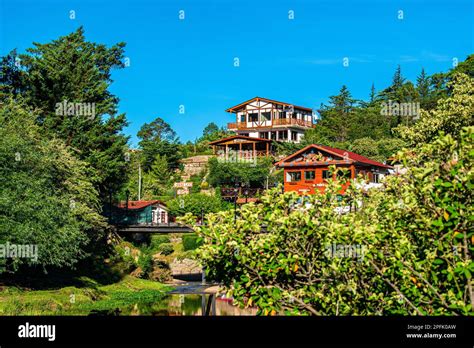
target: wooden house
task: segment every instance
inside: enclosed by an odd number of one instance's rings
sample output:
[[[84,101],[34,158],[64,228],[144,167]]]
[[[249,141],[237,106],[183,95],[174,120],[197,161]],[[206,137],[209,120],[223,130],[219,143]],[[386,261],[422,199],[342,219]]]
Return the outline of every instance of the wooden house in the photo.
[[[268,139],[278,141],[299,143],[304,133],[304,131],[313,127],[313,112],[311,108],[299,106],[284,102],[258,97],[256,97],[225,110],[236,115],[236,122],[228,123],[227,130],[234,131],[239,135],[255,138]]]
[[[369,186],[377,186],[383,176],[388,174],[392,167],[352,152],[327,146],[312,144],[281,160],[274,165],[284,169],[284,191],[296,191],[302,194],[313,194],[317,191],[324,192],[327,181],[337,178],[348,179],[345,188],[349,184],[349,180],[356,178],[360,173],[365,177]],[[329,168],[333,164],[336,168],[335,173],[331,173]],[[344,168],[348,171],[339,170]]]

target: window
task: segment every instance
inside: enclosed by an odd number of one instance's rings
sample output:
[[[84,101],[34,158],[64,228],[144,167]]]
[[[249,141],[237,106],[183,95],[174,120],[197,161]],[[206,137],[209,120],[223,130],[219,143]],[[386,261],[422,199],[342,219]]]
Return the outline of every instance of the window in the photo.
[[[259,135],[259,137],[264,139],[268,139],[268,132],[260,132]]]
[[[315,178],[315,171],[305,171],[305,180],[314,180]]]
[[[241,116],[240,114],[240,122],[242,123],[246,122],[245,115],[246,114],[242,114]]]
[[[291,140],[293,141],[297,141],[297,132],[293,131],[291,131]]]
[[[269,121],[271,118],[271,113],[269,112],[263,112],[261,113],[263,120]]]
[[[327,180],[331,178],[331,176],[329,172],[329,170],[322,170],[322,179]]]
[[[380,183],[380,174],[378,173],[373,173],[373,178],[372,182],[375,183]]]
[[[258,114],[256,113],[253,113],[249,114],[249,121],[252,122],[257,122],[258,120]]]
[[[288,139],[288,133],[285,129],[285,131],[278,131],[278,137],[280,140],[285,139],[285,140]]]
[[[277,132],[273,131],[271,133],[271,138],[272,140],[276,140],[276,133]]]
[[[301,172],[297,171],[299,172],[287,172],[286,175],[286,181],[289,182],[296,182],[301,181]]]

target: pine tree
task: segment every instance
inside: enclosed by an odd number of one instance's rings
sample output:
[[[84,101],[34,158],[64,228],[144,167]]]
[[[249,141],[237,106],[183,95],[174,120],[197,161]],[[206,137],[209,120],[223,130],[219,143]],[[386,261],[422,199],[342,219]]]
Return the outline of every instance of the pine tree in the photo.
[[[375,89],[374,83],[372,83],[370,95],[370,103],[373,103],[375,99],[376,94]]]
[[[429,101],[430,95],[430,79],[426,74],[424,68],[422,68],[421,72],[417,79],[416,89],[419,95],[421,107],[425,109],[425,107]]]

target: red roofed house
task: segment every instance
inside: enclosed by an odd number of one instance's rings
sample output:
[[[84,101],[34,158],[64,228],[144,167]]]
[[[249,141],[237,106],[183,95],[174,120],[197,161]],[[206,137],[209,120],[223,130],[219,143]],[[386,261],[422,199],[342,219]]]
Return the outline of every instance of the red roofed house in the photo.
[[[383,176],[387,174],[392,167],[370,159],[352,152],[327,146],[312,144],[281,160],[274,165],[284,169],[284,191],[296,191],[302,194],[313,194],[318,190],[323,193],[327,180],[337,177],[347,178],[346,188],[350,179],[355,179],[360,173],[371,183],[377,184]],[[330,175],[329,168],[332,164],[339,168],[346,168],[348,171],[345,175],[343,171],[338,171]]]
[[[165,204],[158,200],[142,200],[138,201],[128,201],[128,205],[124,202],[120,202],[117,207],[118,209],[118,214],[116,213],[114,217],[115,223],[131,225],[146,224],[163,224],[168,223],[168,210]]]

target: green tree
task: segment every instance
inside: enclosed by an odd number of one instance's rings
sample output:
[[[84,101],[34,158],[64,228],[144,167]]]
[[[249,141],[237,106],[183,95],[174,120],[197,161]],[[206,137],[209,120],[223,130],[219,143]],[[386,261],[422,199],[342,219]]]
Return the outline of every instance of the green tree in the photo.
[[[257,163],[227,162],[221,162],[216,158],[211,158],[209,161],[209,171],[208,180],[209,184],[215,187],[222,186],[234,186],[235,182],[240,183],[247,183],[252,187],[261,188],[265,187],[267,180],[270,175],[270,170],[273,165],[271,158],[258,158]]]
[[[97,191],[94,186],[92,171],[86,163],[77,159],[62,140],[48,137],[43,135],[40,128],[35,123],[36,114],[18,100],[9,100],[0,106],[0,189],[0,244],[37,245],[38,259],[18,257],[13,259],[1,259],[7,271],[17,271],[20,266],[27,266],[46,271],[53,268],[71,268],[87,256],[90,248],[105,237],[106,224],[100,213],[100,203]]]
[[[123,174],[125,167],[124,153],[127,139],[121,132],[126,123],[125,115],[117,113],[118,98],[108,90],[112,82],[111,70],[125,66],[122,62],[125,43],[119,43],[109,48],[104,45],[86,41],[82,27],[72,33],[46,44],[34,43],[34,47],[27,49],[27,53],[19,56],[21,64],[20,69],[13,64],[14,54],[3,59],[0,68],[2,75],[0,82],[3,91],[7,91],[12,94],[18,93],[28,104],[37,110],[37,122],[42,126],[42,130],[52,136],[56,136],[64,140],[67,145],[75,149],[76,156],[90,164],[95,169],[92,175],[96,176],[97,190],[105,198],[110,190],[116,191],[126,180]],[[84,104],[90,109],[90,115],[84,115]],[[75,107],[75,103],[81,103],[81,109]],[[63,109],[64,103],[74,103],[70,105]]]
[[[410,145],[431,142],[441,131],[447,134],[458,135],[463,127],[474,125],[474,79],[464,74],[454,74],[448,86],[452,91],[449,97],[439,100],[436,109],[427,111],[421,110],[421,115],[419,121],[413,126],[409,127],[401,125],[395,130],[400,134],[401,138]]]
[[[143,181],[143,196],[146,198],[151,198],[157,196],[163,195],[169,190],[172,173],[170,173],[168,164],[166,156],[157,155],[149,172],[145,174]]]
[[[139,145],[142,150],[142,159],[143,169],[147,172],[150,170],[155,160],[157,155],[166,156],[170,171],[179,168],[179,161],[182,157],[176,133],[163,119],[158,117],[150,123],[146,123],[142,126],[137,135],[140,139]]]
[[[416,89],[419,95],[421,108],[425,109],[429,106],[430,98],[431,100],[430,91],[430,86],[431,84],[430,79],[426,74],[424,68],[423,68],[420,74],[417,78]]]
[[[354,107],[355,101],[352,97],[347,87],[343,85],[338,95],[332,96],[329,99],[329,105],[322,105],[320,112],[321,118],[318,122],[318,124],[321,128],[319,137],[329,139],[332,141],[339,141],[339,142],[348,140],[350,126],[353,118]]]

